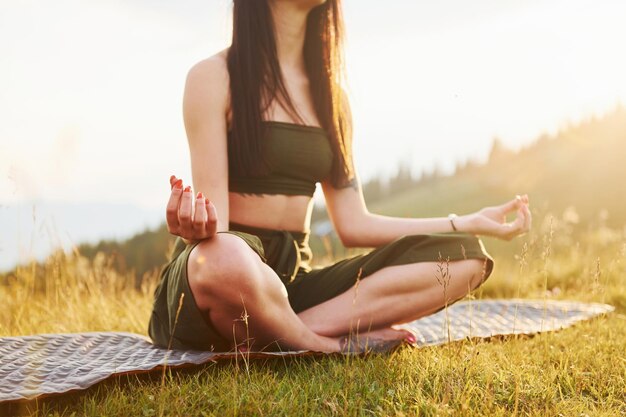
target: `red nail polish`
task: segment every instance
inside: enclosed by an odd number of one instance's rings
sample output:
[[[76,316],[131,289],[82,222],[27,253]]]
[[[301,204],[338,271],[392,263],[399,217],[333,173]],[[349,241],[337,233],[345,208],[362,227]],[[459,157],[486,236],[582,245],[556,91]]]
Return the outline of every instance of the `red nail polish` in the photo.
[[[190,186],[186,186],[188,187],[185,187],[184,192],[189,192],[191,191],[191,187]]]
[[[202,192],[198,192],[196,198],[198,199],[203,198],[203,196]]]
[[[182,189],[182,179],[181,181],[180,179],[175,182],[173,187],[177,189]]]

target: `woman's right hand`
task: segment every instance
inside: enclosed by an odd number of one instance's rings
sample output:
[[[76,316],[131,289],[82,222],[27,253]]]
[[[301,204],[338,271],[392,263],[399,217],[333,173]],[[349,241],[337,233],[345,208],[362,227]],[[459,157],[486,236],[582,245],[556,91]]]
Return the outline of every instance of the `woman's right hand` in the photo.
[[[509,241],[515,237],[524,234],[530,230],[532,221],[532,217],[529,207],[529,199],[527,193],[522,196],[518,195],[513,199],[500,205],[486,207],[475,213],[466,216],[468,226],[465,226],[466,231],[471,233],[492,236]],[[517,210],[517,217],[513,222],[506,223],[506,215]]]
[[[180,237],[188,241],[195,241],[209,238],[215,235],[217,230],[217,213],[214,205],[199,192],[194,203],[190,185],[184,188],[182,179],[177,179],[173,174],[170,178],[171,194],[167,205],[166,214],[166,219],[168,231],[172,234]]]

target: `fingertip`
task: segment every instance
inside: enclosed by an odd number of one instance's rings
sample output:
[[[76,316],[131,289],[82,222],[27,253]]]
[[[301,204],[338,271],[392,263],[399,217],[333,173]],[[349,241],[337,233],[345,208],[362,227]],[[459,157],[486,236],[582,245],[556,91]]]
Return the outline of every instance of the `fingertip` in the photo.
[[[208,218],[209,222],[216,222],[217,220],[217,213],[215,209],[210,206],[208,206],[207,209]]]
[[[512,210],[516,208],[519,208],[520,202],[521,204],[521,198],[520,200],[519,195],[516,195],[514,198],[508,201],[501,206],[507,210]]]
[[[186,189],[188,188],[187,186],[185,189],[181,189],[179,190],[181,197],[181,199],[186,200],[184,201],[192,200],[192,196],[190,190]]]

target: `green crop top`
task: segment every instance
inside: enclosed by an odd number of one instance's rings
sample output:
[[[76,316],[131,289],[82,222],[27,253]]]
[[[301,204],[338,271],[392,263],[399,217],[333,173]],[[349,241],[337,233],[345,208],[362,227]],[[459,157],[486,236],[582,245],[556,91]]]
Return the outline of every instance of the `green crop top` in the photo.
[[[333,152],[324,128],[277,121],[264,121],[267,127],[266,135],[263,139],[269,165],[269,174],[261,177],[238,177],[229,172],[229,190],[237,193],[264,194],[304,195],[310,196],[314,194],[316,183],[326,179],[330,175],[333,157]]]

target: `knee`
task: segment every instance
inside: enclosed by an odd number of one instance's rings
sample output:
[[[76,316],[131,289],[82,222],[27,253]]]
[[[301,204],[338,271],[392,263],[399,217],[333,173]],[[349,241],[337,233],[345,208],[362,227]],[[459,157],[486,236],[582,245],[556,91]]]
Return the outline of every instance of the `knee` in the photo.
[[[450,261],[448,273],[449,275],[449,288],[455,293],[462,294],[466,294],[475,289],[482,283],[484,274],[484,268],[483,261],[480,259],[468,258],[470,259],[465,259]],[[439,271],[437,275],[442,275]]]
[[[486,265],[485,260],[472,258],[473,259],[466,259],[461,261],[464,272],[463,275],[467,277],[467,285],[470,291],[475,289],[479,287],[483,282],[485,277],[486,269]]]
[[[259,263],[262,262],[258,255],[239,237],[229,234],[216,234],[213,238],[202,241],[191,251],[188,262],[188,277],[191,285],[200,289],[204,292],[227,298],[229,293],[236,289],[238,292],[254,290],[259,287],[260,275]]]

